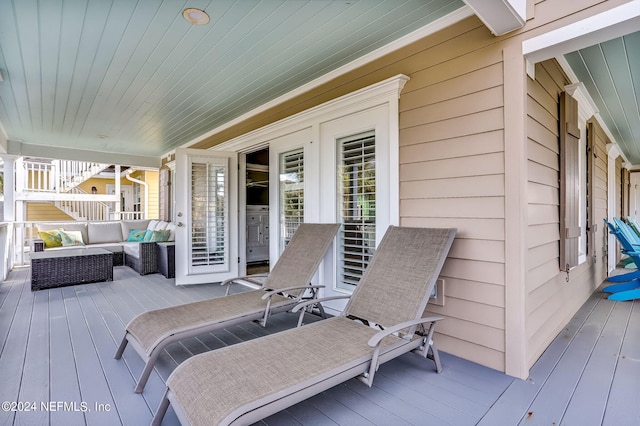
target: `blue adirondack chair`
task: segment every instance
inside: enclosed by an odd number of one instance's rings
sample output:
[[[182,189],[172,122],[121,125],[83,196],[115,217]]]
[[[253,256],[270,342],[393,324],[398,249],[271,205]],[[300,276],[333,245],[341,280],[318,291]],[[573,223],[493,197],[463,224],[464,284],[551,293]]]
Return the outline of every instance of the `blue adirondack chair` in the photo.
[[[622,301],[640,298],[640,270],[625,274],[609,277],[607,281],[620,283],[604,287],[602,292],[613,293],[607,298],[610,300]],[[636,265],[640,265],[640,245],[633,244],[640,241],[634,231],[625,223],[621,219],[614,218],[615,224],[610,223],[605,218],[605,222],[611,233],[615,235],[622,247],[622,252],[626,254],[633,260]]]

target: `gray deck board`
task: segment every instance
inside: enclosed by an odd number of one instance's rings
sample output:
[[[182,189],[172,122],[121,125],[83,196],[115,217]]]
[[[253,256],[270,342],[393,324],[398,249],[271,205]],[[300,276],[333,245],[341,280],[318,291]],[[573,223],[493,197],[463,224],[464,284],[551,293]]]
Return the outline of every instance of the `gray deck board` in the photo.
[[[585,424],[623,425],[640,423],[640,302],[614,303],[596,291],[534,365],[526,382],[445,353],[441,353],[444,370],[440,375],[435,372],[431,361],[412,354],[405,354],[381,366],[371,389],[354,378],[256,423],[272,426],[363,425],[442,425]],[[133,393],[134,384],[143,367],[143,362],[133,350],[126,350],[122,360],[112,358],[128,323],[135,315],[147,310],[221,296],[226,290],[218,285],[180,286],[158,274],[140,276],[128,267],[115,267],[113,281],[31,292],[29,269],[13,270],[6,281],[0,284],[0,401],[88,403],[88,412],[65,409],[56,411],[12,412],[0,411],[0,425],[26,424],[81,425],[121,424],[130,425],[148,424],[164,392],[165,381],[178,364],[196,354],[281,331],[295,326],[297,315],[281,314],[271,317],[266,327],[248,322],[172,344],[162,354],[142,395]],[[170,408],[162,424],[170,426],[179,424]],[[95,411],[95,403],[111,405],[109,411]],[[246,291],[244,286],[232,286],[232,292]],[[318,321],[319,317],[307,315],[306,322]]]
[[[531,413],[522,422],[534,420],[538,424],[559,424],[584,370],[587,362],[602,331],[603,327],[612,310],[613,304],[598,304],[589,319],[581,328],[581,332],[576,334],[571,344],[555,367],[554,372],[545,382],[540,393],[529,407],[528,413]]]
[[[33,401],[36,406],[38,401],[49,401],[49,353],[49,295],[45,293],[35,293],[33,308],[24,364],[30,367],[24,369],[20,386],[19,401]],[[50,420],[47,412],[38,407],[32,410],[18,411],[15,418],[15,424],[45,424]]]
[[[634,303],[629,320],[616,369],[607,402],[603,424],[608,426],[640,424],[640,304]]]
[[[587,424],[595,421],[600,424],[604,417],[607,401],[623,341],[624,333],[628,325],[632,304],[628,303],[618,303],[613,305],[613,309],[604,326],[601,334],[589,357],[587,364],[577,385],[562,420],[566,424]]]

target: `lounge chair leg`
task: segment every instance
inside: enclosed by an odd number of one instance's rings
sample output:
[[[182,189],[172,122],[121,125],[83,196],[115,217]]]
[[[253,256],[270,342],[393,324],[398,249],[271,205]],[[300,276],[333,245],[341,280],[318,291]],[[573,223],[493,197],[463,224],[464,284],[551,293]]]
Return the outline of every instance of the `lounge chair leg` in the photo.
[[[136,385],[135,389],[135,393],[139,394],[142,393],[147,382],[153,369],[154,362],[151,361],[153,360],[148,360],[146,363],[142,373]]]
[[[127,337],[127,333],[125,333],[125,335],[122,340],[120,345],[114,357],[116,359],[121,359],[121,358],[126,347],[128,343]]]
[[[439,355],[439,351],[432,340],[429,345],[427,351],[431,350],[431,354],[427,354],[427,357],[433,360],[435,364],[436,368],[436,371],[439,375],[442,371],[442,367],[441,362]]]
[[[164,417],[169,406],[170,402],[168,398],[169,389],[167,387],[164,394],[156,412],[152,420],[151,426],[160,426]]]

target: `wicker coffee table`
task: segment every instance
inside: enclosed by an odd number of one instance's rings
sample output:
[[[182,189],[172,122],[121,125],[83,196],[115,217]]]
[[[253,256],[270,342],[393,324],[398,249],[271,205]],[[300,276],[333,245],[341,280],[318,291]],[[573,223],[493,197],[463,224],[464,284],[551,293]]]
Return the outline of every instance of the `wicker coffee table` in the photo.
[[[113,260],[114,254],[110,251],[97,248],[80,248],[76,249],[53,250],[31,253],[31,291],[78,284],[113,280]]]

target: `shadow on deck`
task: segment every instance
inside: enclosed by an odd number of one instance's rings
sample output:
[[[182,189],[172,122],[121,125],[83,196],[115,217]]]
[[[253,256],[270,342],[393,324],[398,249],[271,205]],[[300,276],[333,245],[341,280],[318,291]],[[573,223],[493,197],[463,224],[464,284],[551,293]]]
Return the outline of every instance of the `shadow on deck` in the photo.
[[[134,383],[143,368],[142,360],[131,350],[126,350],[122,361],[113,360],[113,356],[129,320],[142,311],[223,295],[219,285],[177,287],[159,274],[140,276],[127,267],[115,267],[113,282],[100,283],[30,292],[30,269],[14,270],[0,288],[0,401],[10,401],[0,412],[0,424],[108,424],[139,425],[149,423],[164,391],[164,382],[177,365],[192,355],[279,331],[294,326],[298,316],[283,313],[272,317],[266,328],[248,323],[182,341],[169,346],[159,361],[142,396],[133,392]],[[596,291],[532,368],[530,380],[521,381],[443,352],[444,373],[436,374],[431,362],[412,354],[406,354],[382,366],[371,389],[354,379],[320,394],[262,421],[263,425],[420,425],[611,424],[640,424],[640,373],[639,314],[636,302],[617,303],[606,300],[606,295]],[[169,412],[163,424],[177,424],[176,416]]]

